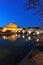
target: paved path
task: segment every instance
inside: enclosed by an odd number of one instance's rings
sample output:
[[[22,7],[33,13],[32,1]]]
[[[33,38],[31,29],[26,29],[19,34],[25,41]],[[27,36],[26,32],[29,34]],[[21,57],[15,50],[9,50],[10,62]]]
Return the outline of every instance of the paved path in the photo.
[[[41,51],[38,49],[34,49],[30,57],[27,58],[25,62],[22,63],[22,65],[43,65],[43,51]]]

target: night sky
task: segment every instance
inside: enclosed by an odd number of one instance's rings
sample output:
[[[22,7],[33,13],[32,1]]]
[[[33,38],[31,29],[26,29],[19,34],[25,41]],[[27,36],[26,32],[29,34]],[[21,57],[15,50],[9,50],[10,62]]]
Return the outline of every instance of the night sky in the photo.
[[[20,27],[25,27],[38,26],[40,27],[40,23],[39,19],[40,21],[40,16],[38,15],[33,16],[33,14],[32,16],[33,12],[36,12],[32,10],[30,11],[25,11],[24,9],[26,1],[27,0],[0,0],[0,26],[3,27],[10,23],[10,22],[14,22],[15,23]]]

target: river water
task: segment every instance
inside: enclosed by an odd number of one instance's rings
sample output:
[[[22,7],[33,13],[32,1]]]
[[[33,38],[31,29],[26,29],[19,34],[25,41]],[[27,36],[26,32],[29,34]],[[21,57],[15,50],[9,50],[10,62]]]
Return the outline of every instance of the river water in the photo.
[[[19,38],[15,41],[4,40],[3,38],[0,38],[0,65],[18,65],[19,62],[31,51],[31,48],[32,50],[35,45],[35,41],[26,41],[25,39],[21,38]]]

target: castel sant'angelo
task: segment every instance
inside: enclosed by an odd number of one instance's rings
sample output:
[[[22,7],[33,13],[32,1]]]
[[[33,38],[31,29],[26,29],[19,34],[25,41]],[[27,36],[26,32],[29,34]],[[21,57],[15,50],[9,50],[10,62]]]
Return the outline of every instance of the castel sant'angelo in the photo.
[[[10,24],[6,25],[7,26],[3,28],[2,31],[5,32],[8,30],[12,31],[21,30],[22,30],[22,28],[18,28],[16,24],[12,22]]]
[[[8,34],[6,33],[7,31],[14,32],[23,30],[23,28],[19,28],[15,23],[12,22],[8,24],[3,28],[0,27],[0,35],[1,33],[5,33]],[[6,35],[2,36],[2,38],[14,41],[16,40],[18,36],[17,35],[17,34],[13,35],[12,35],[8,37],[4,36]]]

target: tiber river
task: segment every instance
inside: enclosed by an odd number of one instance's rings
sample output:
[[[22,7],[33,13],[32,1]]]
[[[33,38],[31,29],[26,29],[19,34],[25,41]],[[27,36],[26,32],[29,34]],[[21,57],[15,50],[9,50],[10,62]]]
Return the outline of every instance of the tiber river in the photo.
[[[27,41],[24,39],[20,37],[21,38],[17,38],[16,41],[4,40],[6,39],[0,38],[0,65],[18,65],[19,62],[32,50],[35,45],[35,41]]]

